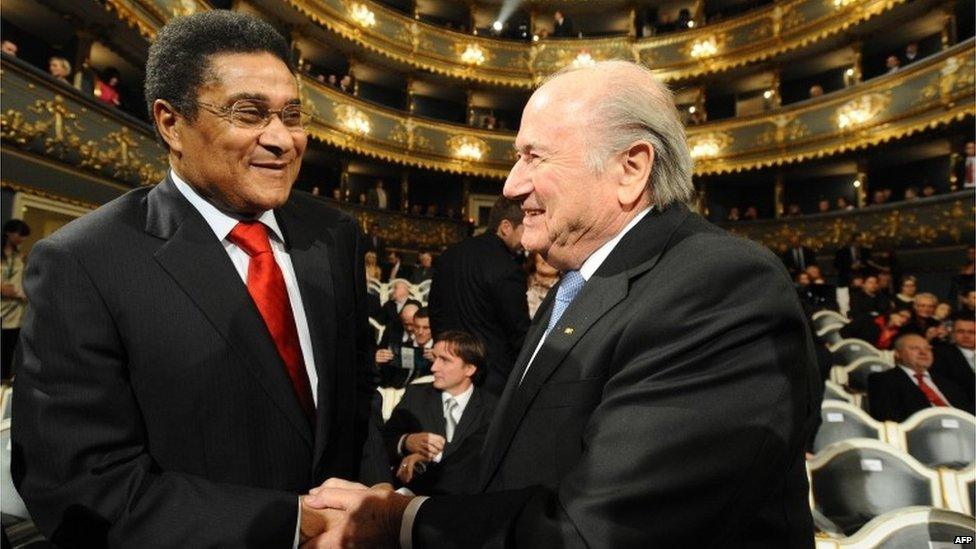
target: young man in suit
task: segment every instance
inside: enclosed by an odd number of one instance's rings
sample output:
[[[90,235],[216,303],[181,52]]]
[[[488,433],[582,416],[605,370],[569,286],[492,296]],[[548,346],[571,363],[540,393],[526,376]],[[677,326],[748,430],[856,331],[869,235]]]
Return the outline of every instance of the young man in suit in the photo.
[[[333,475],[358,477],[374,387],[369,362],[362,238],[353,218],[304,193],[291,192],[307,142],[301,101],[287,41],[267,23],[241,13],[218,10],[173,19],[160,30],[147,58],[145,92],[150,114],[169,154],[170,172],[157,186],[138,188],[70,224],[34,246],[25,284],[31,305],[23,331],[23,362],[14,399],[13,477],[40,532],[62,547],[288,547],[324,528],[321,511],[300,505],[300,495]]]
[[[529,324],[526,273],[516,261],[516,254],[521,250],[522,212],[519,204],[500,196],[492,208],[487,229],[482,235],[466,239],[448,249],[438,257],[429,295],[432,324],[435,336],[449,330],[464,331],[472,334],[485,344],[487,355],[484,389],[499,396],[521,349]]]
[[[565,274],[541,306],[504,390],[488,432],[478,494],[420,498],[333,479],[307,499],[309,505],[341,509],[347,516],[311,543],[401,543],[402,547],[597,547],[628,548],[702,546],[814,547],[803,449],[818,421],[822,390],[807,321],[782,262],[767,249],[711,225],[686,207],[693,197],[692,162],[679,116],[669,92],[646,68],[623,60],[563,71],[543,84],[528,101],[516,141],[518,156],[503,193],[520,203],[524,216],[522,243]]]
[[[972,414],[974,410],[974,403],[968,395],[970,389],[961,386],[951,379],[931,370],[933,362],[932,346],[922,336],[915,334],[904,334],[895,341],[895,368],[868,376],[868,396],[871,416],[880,421],[902,422],[916,412],[933,406],[942,407],[952,406]]]
[[[390,461],[399,480],[415,493],[424,495],[473,493],[478,491],[477,477],[480,466],[480,454],[496,402],[492,395],[475,386],[474,380],[485,363],[485,347],[471,335],[463,332],[447,331],[433,345],[432,383],[410,385],[384,427],[384,437]]]

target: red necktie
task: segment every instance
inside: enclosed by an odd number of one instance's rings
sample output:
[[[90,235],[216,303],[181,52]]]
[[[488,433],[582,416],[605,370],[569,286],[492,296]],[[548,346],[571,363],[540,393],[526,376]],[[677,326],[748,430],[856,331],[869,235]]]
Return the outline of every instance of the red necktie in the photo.
[[[914,376],[918,382],[919,389],[924,393],[930,403],[935,406],[944,407],[948,405],[930,385],[926,382],[923,374],[919,373],[915,373]]]
[[[274,257],[270,244],[266,227],[261,222],[243,221],[236,225],[228,236],[229,240],[238,246],[250,256],[247,277],[247,288],[269,331],[279,354],[283,361],[301,407],[313,425],[315,420],[315,406],[299,340],[297,329],[282,273]]]

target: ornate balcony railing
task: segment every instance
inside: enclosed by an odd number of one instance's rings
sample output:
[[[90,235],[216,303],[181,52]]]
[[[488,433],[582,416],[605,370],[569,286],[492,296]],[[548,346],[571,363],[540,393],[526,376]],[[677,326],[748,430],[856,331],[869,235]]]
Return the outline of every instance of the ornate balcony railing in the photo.
[[[762,243],[775,250],[778,244],[789,242],[791,233],[800,232],[806,245],[818,250],[833,250],[844,246],[852,234],[863,231],[872,246],[883,249],[903,249],[972,243],[976,224],[976,204],[972,189],[908,202],[902,202],[854,210],[780,219],[721,224],[730,232]]]
[[[695,29],[659,37],[640,38],[626,37],[518,42],[494,39],[452,31],[419,21],[369,0],[285,0],[295,9],[326,29],[366,50],[380,54],[398,63],[468,81],[530,89],[543,77],[571,64],[618,58],[639,61],[654,69],[663,80],[677,80],[718,72],[776,56],[841,32],[889,10],[907,0],[788,0],[754,10],[743,15]],[[107,0],[107,4],[149,38],[167,16],[186,13],[206,7],[202,0]]]
[[[5,145],[52,159],[86,172],[132,186],[154,184],[162,178],[167,167],[164,151],[158,143],[152,130],[147,124],[82,94],[73,88],[22,62],[5,58],[0,66],[0,85],[2,89],[3,111],[0,115],[0,135]]]

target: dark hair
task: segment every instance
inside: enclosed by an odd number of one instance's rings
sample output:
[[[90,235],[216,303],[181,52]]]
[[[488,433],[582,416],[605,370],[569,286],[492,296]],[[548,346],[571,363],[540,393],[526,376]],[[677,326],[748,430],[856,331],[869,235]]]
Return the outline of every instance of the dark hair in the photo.
[[[479,384],[484,374],[484,367],[486,363],[486,350],[484,344],[474,336],[467,332],[454,330],[449,330],[441,333],[435,338],[435,342],[444,342],[449,352],[458,357],[465,363],[475,366],[478,369],[473,378],[474,384]]]
[[[226,10],[213,10],[175,18],[161,28],[149,50],[145,74],[145,95],[150,119],[153,120],[153,104],[158,99],[166,100],[181,114],[192,121],[197,115],[196,99],[199,88],[213,78],[211,63],[212,56],[220,54],[267,52],[282,60],[294,75],[295,70],[287,40],[268,23],[250,15]]]
[[[103,82],[108,83],[114,78],[121,79],[120,73],[118,69],[114,67],[109,67],[102,72],[101,78]]]
[[[950,320],[955,323],[960,321],[967,322],[976,322],[976,316],[973,315],[973,313],[964,311],[957,311],[950,316]]]
[[[8,233],[14,233],[24,237],[29,236],[31,232],[30,227],[24,221],[17,219],[12,219],[3,224],[2,246],[0,248],[6,248],[8,241]]]
[[[429,311],[428,307],[420,307],[414,316],[414,319],[421,318],[429,318]],[[410,304],[410,301],[406,302]]]
[[[521,203],[517,201],[511,200],[501,195],[494,203],[489,216],[487,231],[493,233],[497,231],[502,221],[507,220],[511,223],[513,227],[517,227],[522,224],[524,214],[521,209]]]

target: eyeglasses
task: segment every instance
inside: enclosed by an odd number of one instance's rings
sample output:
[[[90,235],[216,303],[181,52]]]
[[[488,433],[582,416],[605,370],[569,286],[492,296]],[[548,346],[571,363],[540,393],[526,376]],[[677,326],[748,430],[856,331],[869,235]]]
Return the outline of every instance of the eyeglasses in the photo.
[[[237,127],[256,130],[265,128],[270,123],[273,116],[277,115],[287,129],[294,131],[304,130],[310,116],[301,109],[300,105],[294,104],[289,104],[278,110],[271,109],[264,103],[251,100],[239,100],[228,106],[220,106],[198,101],[197,105],[211,113],[227,120]]]

